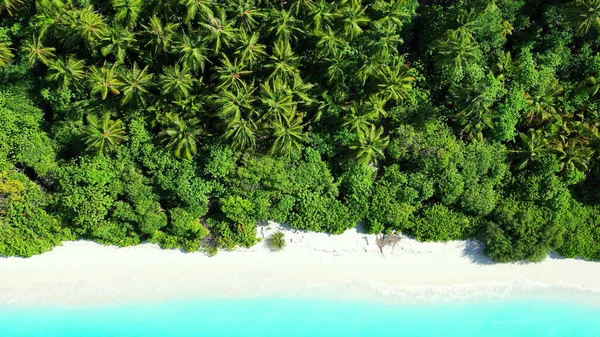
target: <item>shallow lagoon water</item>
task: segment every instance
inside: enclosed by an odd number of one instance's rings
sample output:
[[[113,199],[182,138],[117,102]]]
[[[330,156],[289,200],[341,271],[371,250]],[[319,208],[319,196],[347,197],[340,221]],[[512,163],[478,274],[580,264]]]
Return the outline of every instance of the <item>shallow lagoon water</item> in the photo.
[[[363,302],[305,299],[264,298],[260,299],[210,299],[104,306],[92,306],[72,308],[46,306],[36,307],[0,307],[0,335],[4,337],[109,337],[199,336],[222,337],[294,337],[299,336],[322,337],[350,337],[423,336],[466,337],[471,336],[504,337],[508,336],[547,337],[555,336],[588,337],[600,336],[600,307],[562,301],[512,300],[454,304],[428,304],[394,305]]]

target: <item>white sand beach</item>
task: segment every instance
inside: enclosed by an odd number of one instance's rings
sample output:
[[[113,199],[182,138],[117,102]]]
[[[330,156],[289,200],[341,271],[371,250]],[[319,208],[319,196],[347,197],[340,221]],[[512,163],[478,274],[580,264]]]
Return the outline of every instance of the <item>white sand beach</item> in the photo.
[[[406,237],[394,247],[386,247],[381,254],[374,235],[360,234],[354,228],[341,235],[300,232],[284,229],[287,246],[282,252],[270,252],[263,242],[250,249],[239,249],[235,251],[221,251],[213,258],[201,253],[184,253],[177,250],[163,250],[152,244],[123,248],[104,246],[85,241],[67,242],[47,253],[27,259],[17,258],[0,258],[0,305],[91,305],[140,301],[157,301],[204,297],[221,297],[304,296],[370,300],[388,302],[469,300],[479,298],[504,298],[514,296],[556,296],[565,290],[565,296],[579,295],[583,300],[600,302],[600,263],[555,257],[547,259],[540,263],[493,264],[484,256],[476,241],[456,241],[445,243],[420,243]],[[259,227],[259,235],[266,237],[273,231],[280,229],[275,223],[267,227]]]

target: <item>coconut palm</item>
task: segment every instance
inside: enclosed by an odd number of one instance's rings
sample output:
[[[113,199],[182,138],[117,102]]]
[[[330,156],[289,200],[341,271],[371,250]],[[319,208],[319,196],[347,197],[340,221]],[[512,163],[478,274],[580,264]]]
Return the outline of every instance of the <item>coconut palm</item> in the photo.
[[[220,10],[214,15],[209,16],[206,23],[200,23],[206,31],[206,36],[204,37],[204,41],[212,45],[213,54],[217,55],[221,52],[223,48],[229,47],[235,40],[237,31],[227,19],[224,10]]]
[[[224,132],[223,137],[229,141],[231,145],[234,149],[242,151],[248,149],[253,149],[256,147],[257,129],[257,125],[250,119],[246,119],[241,117],[237,117],[228,123],[225,133]]]
[[[363,57],[361,66],[355,73],[355,77],[360,80],[363,86],[364,86],[367,81],[368,80],[378,74],[383,66],[381,61],[376,58],[367,58]]]
[[[383,23],[392,23],[396,25],[400,28],[402,27],[405,19],[410,19],[413,14],[411,11],[410,3],[404,0],[376,0],[371,7],[378,12],[380,19]]]
[[[276,37],[278,42],[289,42],[297,40],[298,35],[305,33],[300,27],[302,22],[296,18],[289,12],[285,10],[272,9],[269,15],[270,24],[267,30],[268,33]]]
[[[296,16],[302,16],[307,13],[309,13],[314,6],[314,1],[312,0],[292,0],[289,8],[291,13],[292,13]]]
[[[63,22],[63,18],[66,18],[69,12],[66,8],[66,5],[60,0],[35,0],[36,13],[33,21],[33,25],[38,31],[40,38],[43,38],[47,32],[54,32],[56,27]]]
[[[182,67],[178,64],[174,66],[165,67],[163,73],[159,77],[159,84],[161,88],[161,93],[164,95],[172,95],[176,98],[184,97],[189,95],[189,93],[193,86],[194,80],[191,75],[188,68]]]
[[[271,80],[278,80],[284,83],[291,83],[300,80],[300,72],[298,68],[300,58],[294,54],[289,43],[281,41],[278,41],[275,45],[271,56],[269,58],[271,62],[264,66],[267,69],[271,69],[271,73],[268,78]]]
[[[33,36],[31,40],[25,40],[21,48],[21,52],[25,53],[27,59],[30,66],[34,66],[38,62],[48,65],[50,60],[55,57],[55,48],[51,47],[45,47],[41,42],[39,37]]]
[[[83,60],[78,60],[71,57],[59,58],[55,60],[51,60],[48,65],[48,69],[46,77],[48,80],[56,82],[64,89],[73,84],[77,85],[79,81],[83,80],[85,76],[85,64]]]
[[[278,120],[282,120],[288,117],[292,112],[295,105],[292,94],[284,84],[276,80],[272,87],[268,81],[261,85],[261,89],[260,100],[265,107],[266,111],[262,118],[271,121]]]
[[[154,48],[154,53],[157,54],[169,51],[171,48],[171,44],[172,42],[179,24],[170,22],[163,24],[159,18],[155,14],[150,18],[149,25],[143,25],[144,31],[149,38],[145,46],[150,46]]]
[[[378,74],[379,82],[378,86],[382,91],[382,93],[388,100],[391,99],[398,102],[405,98],[412,87],[411,83],[415,81],[415,79],[411,74],[412,71],[409,67],[397,60],[396,60],[394,64],[385,66],[380,68],[377,73]]]
[[[549,149],[548,142],[540,129],[536,130],[530,129],[525,133],[520,133],[517,137],[519,141],[517,146],[509,152],[514,154],[514,161],[517,170],[524,170],[529,164],[548,152]]]
[[[186,6],[186,13],[185,22],[189,23],[195,19],[199,16],[203,19],[206,19],[213,16],[212,6],[214,1],[212,0],[179,0],[179,4]]]
[[[240,46],[235,53],[240,59],[244,64],[248,64],[250,68],[259,63],[263,59],[266,54],[265,45],[258,43],[259,39],[259,34],[255,32],[251,35],[248,35],[245,31],[241,31],[239,35]]]
[[[350,0],[341,10],[341,14],[343,26],[343,33],[346,38],[351,40],[355,38],[363,32],[362,26],[369,24],[369,19],[365,15],[365,7],[363,7],[360,0]]]
[[[394,23],[390,21],[386,21],[382,22],[374,22],[374,28],[377,33],[376,38],[370,39],[367,43],[367,49],[368,47],[379,60],[389,60],[390,56],[394,56],[398,54],[397,47],[403,43],[403,40],[397,32],[399,32],[398,26]]]
[[[594,153],[594,149],[584,144],[576,139],[570,139],[564,142],[556,142],[553,147],[553,150],[558,154],[559,164],[559,170],[564,172],[566,174],[577,169],[583,172],[587,172],[589,169],[589,164],[593,157]]]
[[[143,5],[143,0],[112,0],[112,5],[115,12],[114,17],[115,21],[122,23],[128,27],[134,27],[136,24]]]
[[[216,76],[218,79],[220,84],[217,87],[217,89],[227,89],[233,86],[237,89],[241,87],[246,86],[242,79],[242,75],[243,76],[253,73],[249,70],[245,70],[244,64],[240,62],[240,60],[236,58],[233,62],[224,54],[223,53],[221,59],[222,65],[216,68]]]
[[[71,27],[73,30],[73,34],[67,36],[67,43],[70,45],[75,46],[82,41],[90,51],[95,52],[95,48],[109,33],[108,26],[105,21],[103,16],[97,12],[90,6],[79,10],[75,12],[71,23]]]
[[[84,138],[87,149],[99,153],[105,154],[115,149],[116,145],[127,140],[125,129],[125,127],[120,119],[114,120],[110,120],[110,114],[106,113],[99,121],[94,115],[87,115],[88,126],[85,129]]]
[[[256,7],[253,2],[248,1],[244,0],[238,0],[236,1],[231,1],[230,6],[228,6],[232,9],[232,13],[236,18],[236,25],[244,32],[248,32],[255,31],[259,25],[259,20],[263,18],[266,15]]]
[[[2,12],[7,12],[9,16],[12,16],[17,9],[21,6],[25,4],[27,2],[24,0],[0,0],[0,14],[4,13]]]
[[[110,54],[114,56],[117,61],[123,63],[125,60],[128,51],[134,48],[136,41],[134,34],[128,30],[121,27],[115,26],[117,27],[112,27],[108,30],[108,34],[106,36],[102,41],[103,46],[101,49],[102,55],[106,57]]]
[[[600,79],[596,77],[592,76],[591,76],[587,78],[586,81],[588,85],[588,91],[592,97],[593,96],[594,96],[600,92]]]
[[[438,50],[439,62],[441,66],[449,68],[453,73],[461,73],[466,65],[476,60],[478,56],[478,49],[472,38],[469,34],[463,34],[456,30],[448,32],[446,39],[442,40],[438,42]]]
[[[0,66],[5,66],[11,61],[14,56],[11,50],[6,43],[0,42]]]
[[[180,56],[179,60],[184,66],[197,72],[199,70],[204,71],[205,64],[208,60],[207,53],[203,40],[198,34],[192,35],[183,34],[175,45],[173,49]]]
[[[346,57],[345,57],[340,54],[335,54],[329,58],[323,59],[328,62],[328,65],[326,73],[322,75],[327,75],[327,80],[328,78],[329,83],[333,83],[337,81],[343,81],[347,73],[347,67],[349,63]]]
[[[136,62],[134,62],[132,69],[123,73],[119,78],[122,85],[121,90],[122,92],[121,103],[126,104],[132,101],[141,106],[146,106],[146,99],[149,95],[149,89],[154,85],[152,81],[153,74],[148,72],[148,66],[147,66],[140,70]]]
[[[346,42],[342,39],[338,37],[336,32],[334,32],[331,28],[327,27],[322,30],[316,30],[313,34],[318,40],[316,46],[318,56],[323,57],[331,57],[340,54],[340,52]]]
[[[115,95],[119,95],[120,91],[119,89],[122,84],[117,76],[117,71],[118,63],[114,63],[110,68],[106,63],[101,67],[99,68],[95,66],[92,66],[88,78],[90,85],[91,91],[91,95],[99,94],[104,101],[107,97],[109,92]]]
[[[558,83],[558,80],[542,89],[537,91],[533,94],[525,93],[525,102],[527,106],[524,117],[529,125],[534,119],[539,123],[541,123],[554,118],[558,113],[560,109],[560,103],[562,100],[562,96],[563,88]]]
[[[191,159],[193,155],[197,152],[197,145],[200,136],[204,133],[199,124],[198,120],[194,118],[185,120],[179,115],[169,113],[165,115],[164,122],[164,129],[159,134],[161,141],[169,151],[173,153],[176,158]]]
[[[317,0],[311,7],[309,13],[310,20],[308,24],[314,31],[319,31],[322,29],[332,29],[334,21],[339,15],[334,12],[331,7],[332,6],[328,1],[324,0]]]
[[[379,158],[385,158],[383,150],[389,145],[389,136],[383,137],[384,128],[382,127],[376,128],[373,124],[370,128],[366,130],[368,131],[359,133],[357,141],[352,145],[348,147],[356,152],[356,159],[358,162],[363,164],[376,163]]]
[[[342,126],[346,127],[350,130],[358,134],[367,132],[373,125],[372,120],[377,117],[377,113],[370,110],[366,105],[357,103],[358,102],[353,101],[351,105],[346,108],[350,111],[343,118],[344,122]]]
[[[288,155],[301,150],[302,144],[305,140],[307,136],[303,131],[304,126],[302,123],[302,117],[293,112],[284,120],[274,120],[271,125],[273,130],[273,135],[274,141],[271,147],[270,154]]]
[[[253,94],[253,85],[249,85],[235,90],[236,91],[224,90],[221,91],[212,97],[213,104],[217,107],[217,116],[228,124],[237,119],[241,118],[241,116],[247,116],[252,115],[254,111],[252,106],[256,99]]]
[[[600,0],[575,0],[567,6],[567,19],[572,27],[574,28],[577,35],[586,35],[593,26],[598,31],[600,31]]]

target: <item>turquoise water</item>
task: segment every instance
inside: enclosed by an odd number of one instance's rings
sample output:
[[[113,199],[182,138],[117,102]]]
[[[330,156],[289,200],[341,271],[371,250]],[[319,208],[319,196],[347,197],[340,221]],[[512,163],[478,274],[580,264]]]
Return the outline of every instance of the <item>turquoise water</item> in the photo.
[[[0,337],[97,337],[101,336],[130,337],[177,337],[196,336],[219,337],[295,337],[299,336],[320,337],[379,337],[394,336],[429,337],[433,336],[456,337],[480,336],[485,337],[549,337],[553,336],[586,337],[600,336],[600,308],[561,302],[517,301],[454,305],[415,305],[399,306],[370,303],[319,300],[271,299],[219,299],[171,302],[156,304],[147,304],[73,309],[44,307],[36,308],[0,308]]]

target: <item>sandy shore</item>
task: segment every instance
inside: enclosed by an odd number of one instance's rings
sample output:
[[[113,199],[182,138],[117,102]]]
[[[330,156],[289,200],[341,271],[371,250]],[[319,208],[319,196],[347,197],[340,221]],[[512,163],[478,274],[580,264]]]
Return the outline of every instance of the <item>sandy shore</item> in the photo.
[[[338,236],[315,233],[296,232],[284,229],[288,247],[283,252],[271,252],[261,243],[251,249],[242,249],[230,252],[220,252],[213,258],[200,253],[188,254],[173,250],[161,250],[157,246],[148,244],[135,247],[119,248],[82,241],[68,242],[50,252],[27,259],[15,258],[0,258],[0,305],[35,305],[42,304],[83,305],[205,297],[307,296],[352,299],[366,299],[385,302],[438,301],[449,301],[518,296],[578,296],[585,300],[600,304],[600,263],[569,259],[551,258],[537,264],[492,264],[482,253],[476,242],[455,241],[446,243],[420,243],[404,237],[396,247],[386,247],[381,255],[374,236],[359,233],[352,229]],[[278,228],[273,223],[269,228],[261,227],[258,234],[265,237]]]

